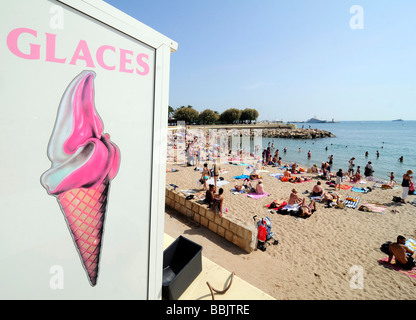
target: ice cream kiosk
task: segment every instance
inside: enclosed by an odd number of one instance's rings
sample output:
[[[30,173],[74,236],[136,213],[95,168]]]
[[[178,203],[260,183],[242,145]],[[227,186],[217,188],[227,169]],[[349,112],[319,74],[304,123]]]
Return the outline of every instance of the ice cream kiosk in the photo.
[[[0,140],[2,174],[0,189],[0,299],[160,299],[162,287],[163,235],[166,160],[166,148],[170,54],[177,50],[177,44],[165,36],[100,0],[15,0],[3,2],[0,17],[1,43],[0,47],[1,65],[0,79],[1,105],[0,125],[2,136]]]

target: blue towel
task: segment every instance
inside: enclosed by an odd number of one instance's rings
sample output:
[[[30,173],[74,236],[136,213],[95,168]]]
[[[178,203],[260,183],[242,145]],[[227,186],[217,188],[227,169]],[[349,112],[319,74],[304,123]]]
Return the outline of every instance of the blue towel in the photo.
[[[239,176],[235,176],[232,178],[237,179],[247,179],[250,177],[247,175],[241,175]]]

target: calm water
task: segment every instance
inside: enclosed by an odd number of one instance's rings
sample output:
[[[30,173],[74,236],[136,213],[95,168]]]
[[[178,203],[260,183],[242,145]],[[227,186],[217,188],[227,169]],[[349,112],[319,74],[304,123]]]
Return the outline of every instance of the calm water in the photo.
[[[299,128],[303,125],[307,127],[316,128],[332,132],[337,137],[308,140],[280,139],[263,138],[263,148],[267,147],[269,141],[274,143],[275,149],[279,149],[279,154],[284,162],[296,162],[301,165],[309,167],[316,163],[320,167],[322,162],[327,160],[330,155],[334,156],[332,171],[336,171],[341,168],[346,172],[348,168],[348,161],[351,157],[355,157],[355,168],[360,165],[362,174],[364,173],[364,168],[368,161],[371,161],[375,171],[374,176],[384,180],[388,180],[387,173],[393,171],[397,182],[401,182],[402,175],[409,169],[416,170],[416,121],[405,121],[401,122],[391,121],[345,121],[347,122],[316,124],[300,123],[296,124]],[[312,158],[307,160],[307,154],[310,149]],[[403,164],[398,161],[400,156],[404,157]],[[286,154],[282,153],[285,145],[288,150]],[[380,155],[379,159],[375,156],[378,149]],[[366,150],[370,155],[365,157]],[[328,147],[327,152],[324,147]]]

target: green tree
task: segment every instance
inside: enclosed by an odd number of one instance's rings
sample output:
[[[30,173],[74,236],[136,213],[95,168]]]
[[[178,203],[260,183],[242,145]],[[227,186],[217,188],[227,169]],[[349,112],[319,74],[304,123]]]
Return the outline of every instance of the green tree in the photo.
[[[173,107],[169,106],[168,107],[168,117],[169,119],[173,117],[175,111]]]
[[[220,121],[225,123],[230,124],[241,121],[240,120],[241,112],[241,110],[235,108],[231,108],[226,110],[220,115]]]
[[[258,111],[255,109],[247,108],[243,110],[242,110],[241,114],[240,119],[242,122],[246,122],[249,121],[249,123],[253,123],[251,122],[257,120],[257,119],[259,115]]]
[[[219,117],[218,112],[216,113],[215,111],[208,109],[206,109],[200,113],[199,116],[199,123],[202,124],[212,124],[218,121]]]
[[[183,106],[175,110],[174,115],[175,119],[178,121],[184,121],[188,124],[190,123],[197,122],[199,117],[199,112],[193,108],[194,107],[188,105],[187,107]]]

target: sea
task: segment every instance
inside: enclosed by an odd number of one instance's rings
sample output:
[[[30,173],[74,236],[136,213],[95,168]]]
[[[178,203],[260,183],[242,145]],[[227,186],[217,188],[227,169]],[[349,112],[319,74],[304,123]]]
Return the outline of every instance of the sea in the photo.
[[[302,167],[310,167],[316,164],[320,169],[322,162],[326,161],[333,154],[333,163],[331,171],[335,172],[342,168],[345,173],[349,165],[348,161],[354,156],[355,169],[359,166],[363,175],[365,165],[371,160],[374,170],[374,178],[383,181],[389,181],[390,172],[394,172],[395,180],[400,183],[405,172],[410,169],[416,172],[416,121],[343,121],[334,123],[296,123],[298,129],[302,127],[330,131],[336,137],[303,140],[303,139],[262,138],[263,149],[273,144],[275,150],[279,149],[279,155],[284,163],[295,162]],[[311,154],[311,158],[306,157],[309,150]],[[403,162],[398,161],[403,155]],[[282,152],[286,146],[287,152]],[[368,157],[364,156],[368,150]],[[377,157],[377,150],[380,155]]]

